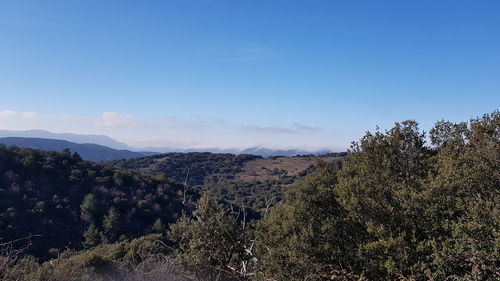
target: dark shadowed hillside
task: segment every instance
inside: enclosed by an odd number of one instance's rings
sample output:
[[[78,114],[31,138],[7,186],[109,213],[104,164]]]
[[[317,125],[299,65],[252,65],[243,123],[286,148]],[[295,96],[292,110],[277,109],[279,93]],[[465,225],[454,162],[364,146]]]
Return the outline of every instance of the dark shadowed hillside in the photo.
[[[77,155],[67,152],[44,152],[38,150],[0,146],[0,242],[13,240],[35,234],[39,234],[43,237],[33,242],[30,252],[40,257],[48,257],[50,249],[56,252],[67,247],[79,249],[84,245],[91,246],[103,242],[112,242],[124,237],[136,237],[153,231],[153,225],[158,219],[162,225],[175,221],[184,208],[179,199],[183,186],[167,179],[159,179],[91,162],[84,161]]]

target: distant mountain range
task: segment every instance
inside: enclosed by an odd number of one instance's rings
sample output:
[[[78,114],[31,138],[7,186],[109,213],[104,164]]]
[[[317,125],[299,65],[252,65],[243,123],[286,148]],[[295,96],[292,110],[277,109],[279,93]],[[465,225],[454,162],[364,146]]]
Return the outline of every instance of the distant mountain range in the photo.
[[[300,155],[322,155],[327,154],[332,152],[331,150],[323,149],[322,150],[310,151],[299,149],[272,149],[260,147],[251,147],[253,148],[248,148],[238,152],[242,154],[247,154],[260,155],[264,157],[275,156],[285,156],[290,157]]]
[[[316,150],[312,151],[300,149],[274,149],[262,147],[254,147],[243,149],[235,149],[213,148],[188,148],[184,149],[180,148],[156,147],[147,147],[142,150],[159,152],[160,153],[170,153],[179,152],[183,153],[200,152],[222,153],[239,154],[247,154],[256,155],[264,157],[279,156],[291,157],[299,155],[322,155],[334,152],[328,149]]]
[[[40,138],[10,137],[0,138],[0,143],[9,146],[16,146],[24,148],[30,148],[48,151],[61,151],[65,149],[69,149],[73,152],[77,153],[85,160],[100,162],[100,161],[104,161],[135,158],[153,155],[156,153],[148,152],[135,152],[127,150],[119,150],[96,144],[88,143],[80,144],[63,140]]]
[[[121,150],[132,150],[127,144],[117,141],[107,136],[103,135],[89,135],[66,133],[55,133],[43,130],[33,129],[35,130],[16,131],[18,130],[0,130],[0,138],[11,137],[37,138],[63,140],[79,144],[90,143],[108,147],[109,148]]]
[[[258,155],[263,157],[278,156],[285,156],[290,157],[298,155],[310,155],[308,154],[321,155],[326,154],[333,151],[326,149],[312,151],[301,149],[275,149],[263,147],[252,147],[244,149],[205,148],[182,148],[160,147],[133,148],[124,143],[115,140],[105,135],[87,135],[67,133],[55,133],[43,130],[28,130],[24,131],[8,130],[0,130],[0,138],[14,137],[21,138],[48,139],[66,141],[72,143],[72,147],[76,148],[75,144],[85,144],[86,150],[86,155],[91,156],[91,159],[85,156],[78,151],[72,149],[70,150],[78,152],[85,160],[102,159],[93,161],[111,160],[138,157],[160,153],[183,152],[183,153],[196,152],[228,153],[235,154],[247,154]],[[98,151],[104,151],[103,147],[114,150],[114,152],[109,151],[104,160],[95,153],[90,153],[89,148],[90,143],[101,147]],[[56,144],[54,143],[51,147],[58,151],[62,150],[59,145],[69,145],[60,143]],[[35,147],[39,141],[29,146],[23,146],[21,147],[30,147],[48,150],[41,147]],[[25,139],[22,143],[25,145],[29,144]],[[44,142],[44,147],[49,147],[46,142]],[[140,156],[131,156],[138,154]],[[14,143],[14,145],[22,146]],[[152,151],[150,152],[142,152],[144,151]],[[121,157],[123,155],[128,157]]]

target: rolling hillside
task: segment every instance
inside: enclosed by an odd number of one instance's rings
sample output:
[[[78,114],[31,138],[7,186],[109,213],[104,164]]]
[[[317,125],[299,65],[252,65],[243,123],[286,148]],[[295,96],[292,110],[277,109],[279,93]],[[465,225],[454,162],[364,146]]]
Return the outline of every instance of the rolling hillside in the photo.
[[[171,178],[200,190],[212,190],[228,201],[239,206],[249,207],[258,214],[267,207],[280,202],[283,198],[283,192],[295,182],[315,170],[318,161],[331,162],[339,162],[347,153],[333,153],[321,156],[310,155],[289,157],[273,157],[265,158],[254,155],[246,155],[222,154],[191,152],[193,153],[170,153],[125,160],[118,160],[106,162],[106,164],[116,167],[130,169],[153,175],[160,175]]]

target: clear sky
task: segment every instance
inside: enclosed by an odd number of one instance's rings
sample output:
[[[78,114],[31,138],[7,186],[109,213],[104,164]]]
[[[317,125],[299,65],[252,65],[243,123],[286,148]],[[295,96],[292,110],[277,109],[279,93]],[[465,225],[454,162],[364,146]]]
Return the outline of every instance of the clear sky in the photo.
[[[416,119],[426,131],[438,120],[462,121],[498,109],[500,104],[500,1],[422,1],[353,1],[193,0],[129,1],[84,0],[46,1],[0,0],[0,129],[46,129],[51,131],[108,135],[136,146],[244,147],[258,145],[283,148],[288,147],[345,149],[351,142],[377,126],[388,128],[396,121]]]

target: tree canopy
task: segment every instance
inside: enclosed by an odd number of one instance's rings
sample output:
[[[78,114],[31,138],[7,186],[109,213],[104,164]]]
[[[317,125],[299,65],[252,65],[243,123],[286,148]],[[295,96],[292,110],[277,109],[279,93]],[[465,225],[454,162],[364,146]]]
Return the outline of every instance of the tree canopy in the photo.
[[[293,186],[287,193],[283,204],[273,209],[258,226],[257,236],[263,276],[280,280],[301,280],[312,271],[318,272],[318,268],[331,268],[340,272],[350,272],[372,279],[388,279],[405,278],[420,280],[443,280],[450,277],[459,280],[490,280],[499,274],[500,258],[500,112],[494,112],[466,123],[438,122],[430,132],[430,145],[426,143],[426,134],[420,131],[417,123],[411,120],[398,123],[390,130],[383,132],[368,133],[352,146],[339,171],[321,169]]]

